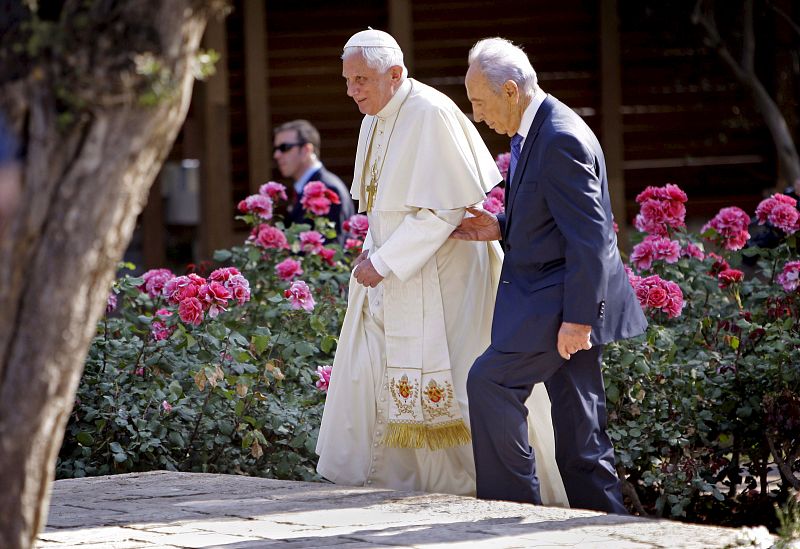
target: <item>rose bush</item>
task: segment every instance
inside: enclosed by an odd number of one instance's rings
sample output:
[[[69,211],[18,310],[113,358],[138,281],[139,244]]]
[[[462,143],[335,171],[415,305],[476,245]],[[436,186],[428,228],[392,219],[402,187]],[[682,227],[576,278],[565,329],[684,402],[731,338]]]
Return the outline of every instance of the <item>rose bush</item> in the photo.
[[[767,223],[782,234],[778,247],[768,249],[748,247],[750,217],[737,207],[724,208],[696,234],[685,230],[686,195],[675,184],[659,188],[650,187],[636,198],[641,207],[634,224],[643,234],[630,256],[630,280],[651,323],[646,335],[606,346],[604,371],[609,405],[609,433],[615,444],[620,475],[625,481],[625,494],[640,513],[730,524],[776,524],[772,503],[785,501],[790,489],[797,489],[800,452],[800,298],[798,291],[797,217],[782,207],[797,208],[792,198],[778,194],[762,202],[756,211],[756,223]]]
[[[336,244],[331,222],[315,215],[327,211],[333,198],[313,185],[307,201],[316,226],[300,225],[285,228],[272,208],[287,197],[283,185],[271,182],[262,186],[259,193],[242,200],[237,207],[253,230],[242,246],[218,252],[215,259],[225,265],[205,276],[195,271],[179,276],[166,269],[153,269],[140,277],[122,276],[115,284],[108,305],[109,315],[98,324],[98,333],[91,346],[57,466],[58,477],[72,477],[157,469],[249,474],[292,479],[316,479],[314,449],[337,336],[345,308],[349,266],[367,230],[365,215],[350,219],[351,239],[358,242],[347,252]]]
[[[239,473],[298,479],[316,479],[314,447],[338,333],[346,305],[346,288],[351,261],[361,250],[368,226],[366,216],[356,215],[343,224],[345,246],[337,245],[331,223],[315,217],[315,226],[299,225],[286,228],[274,214],[276,202],[287,199],[284,187],[272,181],[237,206],[252,232],[242,246],[218,252],[215,259],[225,265],[205,277],[196,272],[177,277],[165,268],[118,280],[109,299],[109,315],[98,325],[58,463],[59,477],[158,469]],[[736,207],[724,208],[696,234],[685,229],[687,195],[676,185],[648,188],[636,198],[641,208],[633,224],[642,233],[629,258],[628,277],[651,323],[645,335],[606,346],[605,375],[611,436],[627,501],[638,513],[725,524],[775,524],[772,502],[782,503],[800,484],[796,475],[800,462],[800,262],[796,235],[800,225],[794,199],[775,194],[757,207],[754,220],[779,234],[775,248],[746,247],[753,226],[747,213]],[[305,202],[310,219],[327,211],[333,198],[319,186],[311,186]],[[499,213],[504,208],[502,187],[489,193],[483,207]],[[508,154],[497,157],[499,167],[507,170]]]

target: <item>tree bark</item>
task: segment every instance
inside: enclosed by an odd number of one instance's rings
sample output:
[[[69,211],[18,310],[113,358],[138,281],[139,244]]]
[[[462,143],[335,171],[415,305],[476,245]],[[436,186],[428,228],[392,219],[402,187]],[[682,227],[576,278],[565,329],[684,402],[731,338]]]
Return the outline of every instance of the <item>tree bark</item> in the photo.
[[[150,187],[186,116],[194,78],[192,67],[207,18],[224,7],[220,2],[193,0],[118,2],[48,1],[49,14],[32,14],[18,1],[11,24],[0,30],[6,60],[12,57],[8,35],[26,41],[26,21],[52,29],[38,53],[13,65],[0,61],[0,104],[23,145],[23,197],[0,242],[0,491],[0,548],[30,548],[46,522],[54,466],[90,342],[105,305],[118,263],[128,243]],[[136,54],[150,53],[161,65],[155,70],[135,69]],[[148,107],[141,100],[148,91],[156,94]]]
[[[790,130],[783,115],[775,101],[769,94],[761,82],[755,71],[754,64],[755,38],[753,30],[753,0],[746,0],[744,4],[741,53],[741,59],[737,61],[719,32],[714,15],[714,7],[713,0],[697,0],[692,17],[693,22],[701,26],[705,31],[707,45],[715,49],[721,58],[734,74],[738,81],[750,91],[757,108],[761,113],[772,137],[778,158],[780,175],[785,181],[786,185],[791,185],[796,193],[800,194],[800,159]]]

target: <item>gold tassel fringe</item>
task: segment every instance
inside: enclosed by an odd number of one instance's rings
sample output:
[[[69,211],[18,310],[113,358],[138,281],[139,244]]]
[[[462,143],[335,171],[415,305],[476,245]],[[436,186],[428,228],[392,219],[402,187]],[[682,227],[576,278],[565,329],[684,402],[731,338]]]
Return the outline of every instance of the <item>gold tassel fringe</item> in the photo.
[[[430,427],[419,424],[393,423],[389,424],[382,442],[386,447],[403,448],[416,448],[420,449],[427,446],[433,451],[463,445],[471,442],[471,434],[463,420],[453,422]]]
[[[425,433],[426,429],[422,424],[389,423],[384,437],[382,442],[385,446],[397,448],[424,448],[426,437]]]
[[[471,435],[469,430],[462,419],[452,423],[439,426],[429,427],[426,432],[426,436],[428,447],[432,450],[438,450],[461,445],[466,444],[471,442]]]

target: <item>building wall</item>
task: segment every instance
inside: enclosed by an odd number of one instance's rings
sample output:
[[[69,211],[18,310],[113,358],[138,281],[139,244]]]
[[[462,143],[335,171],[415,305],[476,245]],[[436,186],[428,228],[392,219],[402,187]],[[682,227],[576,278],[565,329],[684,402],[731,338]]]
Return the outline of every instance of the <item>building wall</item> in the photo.
[[[380,0],[279,2],[268,0],[235,0],[233,12],[224,23],[225,77],[227,81],[229,134],[202,135],[201,141],[227,143],[218,153],[228,155],[230,171],[227,187],[231,197],[228,209],[266,180],[281,180],[271,161],[271,127],[294,118],[306,118],[317,126],[322,136],[322,160],[349,184],[361,115],[345,93],[339,56],[348,36],[369,26],[392,31],[403,46],[412,76],[447,93],[467,114],[470,110],[463,85],[468,50],[477,40],[498,34],[522,45],[530,57],[543,88],[576,110],[596,132],[608,151],[621,142],[621,152],[611,160],[619,165],[619,176],[613,185],[628,223],[636,213],[635,196],[647,185],[679,184],[690,195],[689,216],[710,217],[722,206],[734,204],[752,210],[766,189],[777,184],[773,144],[751,99],[689,21],[695,0],[640,1],[636,0],[441,0]],[[780,84],[769,80],[790,57],[775,57],[787,45],[772,38],[759,43],[760,66],[766,66],[767,86]],[[507,140],[481,123],[479,130],[494,155],[508,150]],[[782,85],[783,105],[796,122],[796,103],[791,86]],[[616,108],[603,125],[603,108],[611,97]],[[611,26],[602,11],[610,5],[618,18]],[[228,239],[235,240],[241,227],[230,221]],[[204,127],[205,133],[216,130],[189,120],[186,128]],[[781,34],[797,50],[797,36]],[[210,215],[233,217],[234,211],[219,211]],[[204,181],[205,188],[220,181]],[[202,117],[202,107],[191,110]],[[608,65],[608,52],[615,56]]]

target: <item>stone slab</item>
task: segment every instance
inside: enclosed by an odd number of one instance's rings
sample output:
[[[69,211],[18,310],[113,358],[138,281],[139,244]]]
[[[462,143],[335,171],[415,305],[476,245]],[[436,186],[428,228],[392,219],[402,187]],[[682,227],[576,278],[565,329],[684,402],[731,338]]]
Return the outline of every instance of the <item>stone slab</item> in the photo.
[[[61,480],[54,483],[48,524],[36,546],[41,549],[70,549],[74,547],[136,549],[218,547],[228,549],[327,547],[350,549],[383,547],[512,548],[516,547],[626,549],[672,548],[721,548],[732,545],[740,532],[736,530],[627,516],[608,515],[584,510],[561,509],[440,494],[428,494],[226,475],[158,471],[114,476]]]

